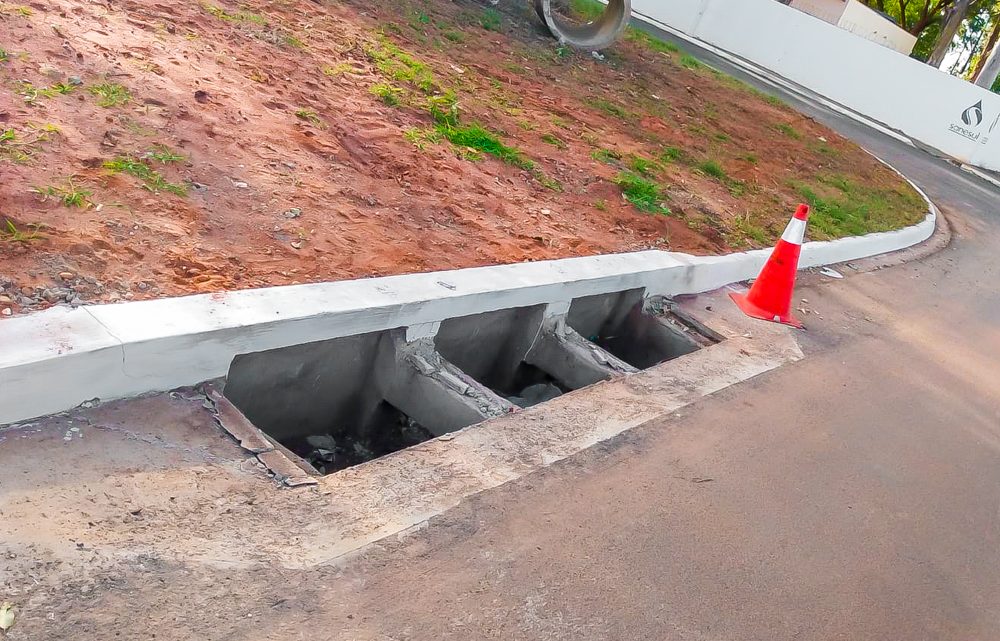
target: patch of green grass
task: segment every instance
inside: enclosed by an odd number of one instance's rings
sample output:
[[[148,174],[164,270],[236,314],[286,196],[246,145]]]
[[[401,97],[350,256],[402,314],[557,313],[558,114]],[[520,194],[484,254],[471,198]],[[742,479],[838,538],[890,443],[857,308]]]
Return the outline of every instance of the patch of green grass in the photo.
[[[8,62],[10,57],[9,54],[4,48],[0,47],[0,63],[3,63]]]
[[[758,158],[756,154],[752,153],[747,153],[739,157],[739,159],[747,162],[751,164],[757,164]]]
[[[455,30],[447,30],[442,33],[443,37],[447,40],[454,43],[461,43],[465,42],[465,36],[462,32]]]
[[[666,147],[659,153],[659,161],[663,163],[669,163],[683,161],[686,157],[685,153],[681,148],[670,146],[672,147]]]
[[[150,158],[159,162],[163,165],[182,162],[187,159],[183,156],[178,154],[165,145],[156,144],[153,149],[145,154],[144,157]]]
[[[317,113],[315,111],[304,109],[299,109],[295,111],[295,116],[299,119],[307,122],[318,127],[323,124]]]
[[[97,97],[99,106],[107,108],[123,105],[129,103],[132,97],[128,89],[121,85],[116,83],[102,83],[88,88],[88,92]]]
[[[729,232],[726,234],[727,240],[730,244],[738,247],[748,246],[755,247],[766,247],[772,244],[773,236],[767,229],[753,222],[752,216],[749,212],[745,215],[736,217],[729,224]]]
[[[547,144],[554,146],[561,150],[565,150],[568,147],[566,143],[557,137],[551,134],[545,134],[541,136],[541,140]]]
[[[724,169],[717,161],[711,159],[707,159],[696,166],[697,169],[706,175],[721,181],[725,181],[728,177],[728,176]]]
[[[498,32],[502,32],[502,15],[495,9],[489,8],[484,10],[479,19],[479,23],[482,28],[488,31]]]
[[[823,239],[894,230],[919,222],[926,214],[926,204],[917,192],[905,185],[892,189],[861,185],[844,176],[833,174],[817,176],[814,180],[807,182],[801,181],[791,183],[797,192],[809,203],[813,210],[809,225],[813,237]]]
[[[230,12],[216,5],[206,3],[201,6],[209,14],[221,20],[229,22],[245,23],[247,22],[259,25],[266,25],[268,21],[264,17],[254,13],[242,10],[238,10],[234,12]]]
[[[564,189],[562,184],[558,181],[545,175],[541,170],[536,167],[531,170],[532,176],[544,187],[552,191],[561,193]]]
[[[345,62],[341,62],[333,66],[327,65],[321,68],[321,72],[328,77],[337,77],[343,75],[352,73],[354,71],[354,67],[349,63]]]
[[[600,162],[611,165],[616,165],[622,160],[622,156],[618,151],[602,148],[593,151],[591,154],[592,158]]]
[[[622,172],[615,179],[615,183],[621,188],[623,195],[634,207],[643,212],[664,215],[670,215],[670,210],[664,204],[665,198],[659,186],[643,177],[630,172]]]
[[[428,97],[426,103],[427,110],[436,124],[453,127],[458,126],[460,117],[460,110],[457,99],[457,96],[453,90],[449,90],[441,94]]]
[[[0,158],[7,160],[15,164],[25,164],[30,160],[30,156],[27,150],[31,147],[19,140],[16,131],[12,128],[7,128],[0,131]]]
[[[31,231],[24,231],[19,229],[11,219],[6,218],[3,225],[0,228],[0,240],[11,243],[28,243],[42,238],[40,233],[41,225],[31,225]]]
[[[681,51],[679,47],[672,43],[661,40],[641,30],[630,27],[626,34],[626,39],[655,53],[672,54],[678,53]]]
[[[290,34],[283,34],[281,37],[281,44],[294,48],[299,49],[304,49],[306,45],[302,40],[295,36]]]
[[[141,180],[145,188],[154,193],[167,192],[180,196],[184,196],[188,193],[185,185],[170,183],[158,172],[153,169],[143,160],[128,156],[119,156],[104,163],[104,167],[114,173],[125,173]]]
[[[603,98],[597,97],[592,97],[584,100],[585,104],[591,107],[599,110],[614,117],[624,120],[631,120],[634,116],[623,107]]]
[[[731,140],[730,136],[723,132],[718,132],[713,135],[715,140],[722,142],[727,142]]]
[[[392,107],[400,105],[405,91],[400,88],[387,83],[379,83],[372,86],[369,91],[380,99],[385,104]]]
[[[439,87],[432,69],[425,63],[416,59],[410,54],[389,41],[385,37],[381,37],[377,42],[366,47],[365,52],[381,75],[396,82],[409,84],[428,94],[434,93]]]
[[[570,13],[573,18],[582,21],[592,21],[600,17],[605,10],[605,6],[596,0],[569,0],[568,4]]]
[[[648,177],[662,169],[656,161],[636,155],[629,155],[627,163],[630,170],[635,173],[643,176]]]
[[[600,199],[595,201],[594,205],[595,209],[603,212],[608,210],[608,202],[604,199]]]
[[[678,62],[684,67],[690,70],[697,70],[703,67],[703,63],[694,57],[689,54],[682,54]]]
[[[781,123],[775,126],[775,128],[778,131],[792,139],[799,140],[802,138],[802,135],[790,125],[786,123]]]
[[[78,187],[73,183],[72,176],[66,180],[66,185],[62,187],[55,186],[35,187],[30,191],[40,196],[43,203],[51,198],[57,200],[64,206],[68,207],[87,208],[91,206],[89,199],[93,192]]]
[[[471,159],[481,158],[483,154],[490,155],[508,164],[527,170],[535,169],[535,163],[523,155],[521,151],[504,144],[496,134],[477,123],[466,125],[452,125],[445,123],[438,123],[437,129],[443,137],[461,150]]]
[[[419,150],[423,151],[428,145],[437,144],[442,140],[442,134],[436,129],[432,128],[428,129],[411,128],[404,131],[404,138],[415,146]]]

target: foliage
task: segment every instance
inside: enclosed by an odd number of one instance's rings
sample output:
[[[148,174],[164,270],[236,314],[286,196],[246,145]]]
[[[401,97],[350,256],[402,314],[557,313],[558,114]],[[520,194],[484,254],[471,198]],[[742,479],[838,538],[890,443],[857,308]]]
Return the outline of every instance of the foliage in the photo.
[[[641,212],[665,215],[670,215],[670,210],[664,204],[665,198],[659,186],[643,177],[631,172],[622,172],[615,178],[615,182],[622,190],[623,196]]]

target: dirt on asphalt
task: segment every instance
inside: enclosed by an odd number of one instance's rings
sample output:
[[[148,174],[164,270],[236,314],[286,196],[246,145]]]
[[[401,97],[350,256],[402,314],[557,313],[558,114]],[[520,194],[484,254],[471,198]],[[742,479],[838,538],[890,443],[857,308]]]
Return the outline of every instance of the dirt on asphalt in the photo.
[[[767,245],[779,235],[793,206],[803,198],[817,203],[814,239],[902,226],[923,216],[921,201],[896,175],[832,131],[666,45],[634,33],[601,58],[559,47],[542,30],[526,3],[502,2],[498,10],[470,0],[380,3],[253,0],[245,3],[57,0],[0,5],[0,308],[17,313],[60,303],[101,302],[659,248],[706,254]]]

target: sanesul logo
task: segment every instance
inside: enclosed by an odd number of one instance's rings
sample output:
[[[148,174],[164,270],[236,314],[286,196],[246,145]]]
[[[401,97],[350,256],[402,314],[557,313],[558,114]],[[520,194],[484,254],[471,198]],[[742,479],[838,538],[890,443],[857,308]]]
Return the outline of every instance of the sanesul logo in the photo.
[[[984,119],[983,102],[981,100],[961,112],[961,125],[954,121],[949,127],[950,131],[974,142],[986,142],[986,138],[982,138],[982,132],[978,130]]]
[[[982,100],[965,110],[961,115],[962,122],[969,126],[977,127],[983,122],[983,117]]]

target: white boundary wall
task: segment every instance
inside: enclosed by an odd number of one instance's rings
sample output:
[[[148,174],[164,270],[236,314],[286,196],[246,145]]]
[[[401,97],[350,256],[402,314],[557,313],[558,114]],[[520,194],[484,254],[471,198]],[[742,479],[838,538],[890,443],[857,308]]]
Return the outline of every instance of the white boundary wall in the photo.
[[[663,25],[753,63],[967,164],[1000,171],[1000,96],[773,0],[633,0],[633,10],[638,16]],[[975,108],[981,104],[981,117]],[[963,123],[963,113],[970,121]]]

